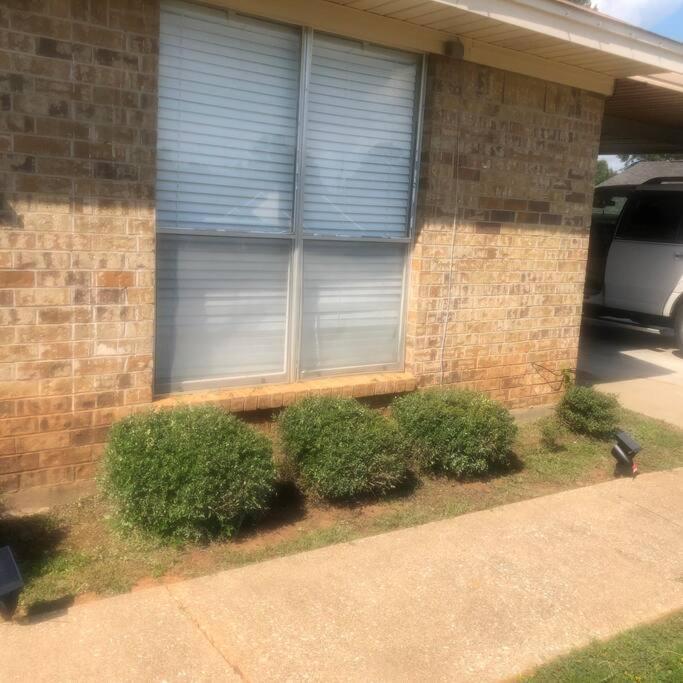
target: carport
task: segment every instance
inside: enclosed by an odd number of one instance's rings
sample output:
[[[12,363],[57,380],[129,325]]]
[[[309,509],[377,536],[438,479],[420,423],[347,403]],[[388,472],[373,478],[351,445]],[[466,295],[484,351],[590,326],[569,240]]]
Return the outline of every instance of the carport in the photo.
[[[613,94],[606,101],[600,148],[600,154],[630,154],[679,153],[683,152],[683,73],[668,72],[646,76],[635,76],[616,80]]]
[[[578,363],[579,377],[605,391],[617,393],[624,406],[683,427],[683,357],[677,349],[670,330],[653,327],[638,327],[610,321],[585,319],[582,328]],[[683,154],[683,75],[679,72],[664,72],[659,74],[641,75],[616,79],[613,94],[607,98],[600,147],[600,154]],[[607,184],[620,185],[618,176]],[[683,163],[671,167],[678,169]]]

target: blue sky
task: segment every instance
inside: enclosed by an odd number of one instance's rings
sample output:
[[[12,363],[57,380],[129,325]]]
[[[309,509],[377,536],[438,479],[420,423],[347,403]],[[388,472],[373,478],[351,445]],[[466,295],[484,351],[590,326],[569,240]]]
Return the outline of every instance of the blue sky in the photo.
[[[651,27],[652,30],[660,34],[677,40],[683,42],[683,2],[681,6],[672,14],[660,20]]]
[[[683,0],[594,0],[599,10],[605,13],[633,24],[678,40],[683,41]]]

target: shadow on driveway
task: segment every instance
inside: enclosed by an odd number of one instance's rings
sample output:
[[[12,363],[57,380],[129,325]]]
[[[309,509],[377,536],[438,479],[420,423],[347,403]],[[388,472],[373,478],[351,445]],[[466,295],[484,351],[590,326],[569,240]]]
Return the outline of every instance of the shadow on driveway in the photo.
[[[632,328],[606,321],[584,319],[581,334],[577,373],[580,382],[617,394],[624,406],[647,415],[665,420],[683,427],[683,359],[675,344],[673,334],[649,329]]]

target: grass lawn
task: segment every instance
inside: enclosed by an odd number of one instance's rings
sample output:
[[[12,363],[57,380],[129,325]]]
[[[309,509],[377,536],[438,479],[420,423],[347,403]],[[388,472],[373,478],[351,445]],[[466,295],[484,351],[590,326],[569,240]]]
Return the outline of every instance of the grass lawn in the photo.
[[[612,479],[614,466],[609,443],[565,435],[555,447],[544,446],[539,423],[522,424],[515,448],[517,463],[509,472],[484,480],[465,482],[426,476],[387,499],[343,506],[316,506],[301,498],[292,487],[283,486],[276,497],[270,514],[261,522],[243,530],[232,541],[217,541],[204,545],[164,546],[139,534],[123,533],[105,500],[94,497],[43,514],[0,520],[0,545],[12,545],[27,583],[21,598],[19,616],[28,616],[98,596],[113,594],[156,583],[168,582],[331,544]],[[642,473],[683,466],[683,432],[661,422],[625,411],[621,422],[644,446],[639,462]]]
[[[585,648],[573,652],[543,667],[530,676],[523,679],[526,683],[568,683],[599,682],[680,683],[683,679],[683,610],[652,624],[633,629],[605,642],[597,642]]]

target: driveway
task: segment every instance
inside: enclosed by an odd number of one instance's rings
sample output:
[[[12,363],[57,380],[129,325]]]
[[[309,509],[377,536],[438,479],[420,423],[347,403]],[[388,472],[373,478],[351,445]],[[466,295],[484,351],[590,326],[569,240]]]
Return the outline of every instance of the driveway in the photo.
[[[616,394],[625,407],[652,417],[661,419],[683,428],[683,355],[676,349],[672,334],[661,334],[655,330],[645,330],[614,323],[585,319],[582,330],[578,364],[579,378],[601,390]]]
[[[81,605],[34,625],[0,625],[0,657],[3,682],[112,681],[430,681],[496,681],[511,678],[574,648],[683,608],[682,468],[560,493],[249,566],[206,577]]]

